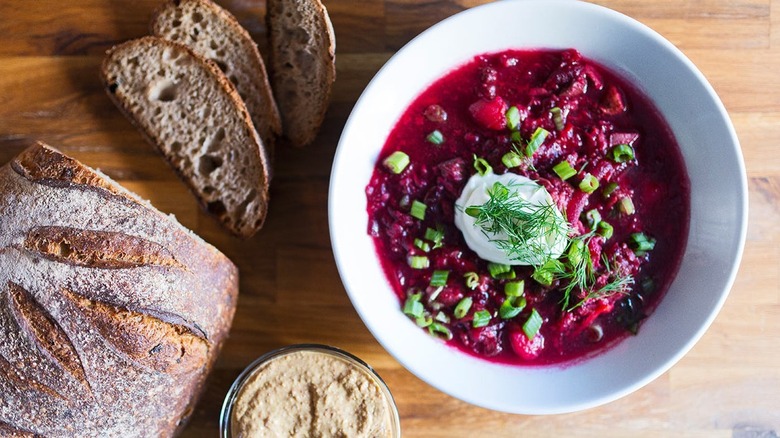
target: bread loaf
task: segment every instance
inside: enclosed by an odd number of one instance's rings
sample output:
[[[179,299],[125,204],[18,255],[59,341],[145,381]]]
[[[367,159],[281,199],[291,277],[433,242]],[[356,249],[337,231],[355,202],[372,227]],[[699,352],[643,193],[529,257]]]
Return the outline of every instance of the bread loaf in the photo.
[[[335,61],[335,34],[327,10],[319,0],[267,0],[267,23],[271,48],[270,63],[272,72],[271,81],[275,97],[281,113],[284,133],[293,145],[301,146],[311,143],[315,138],[324,119],[330,100],[331,93],[336,74]]]
[[[264,63],[257,46],[249,34],[230,13],[210,0],[168,0],[156,11],[151,21],[151,30],[154,35],[186,45],[199,55],[216,63],[234,85],[247,108],[266,149],[271,153],[275,139],[282,133],[281,121],[278,109],[273,97]]]
[[[233,86],[215,64],[197,55],[184,45],[156,37],[149,36],[127,42],[111,49],[102,63],[101,74],[108,95],[163,155],[171,166],[188,185],[205,210],[217,218],[225,228],[240,237],[250,237],[262,227],[267,211],[270,168],[267,154],[251,120],[245,105]]]
[[[27,149],[0,170],[0,436],[173,436],[191,413],[208,374],[227,335],[237,301],[237,271],[234,265],[220,252],[107,177],[40,143]]]

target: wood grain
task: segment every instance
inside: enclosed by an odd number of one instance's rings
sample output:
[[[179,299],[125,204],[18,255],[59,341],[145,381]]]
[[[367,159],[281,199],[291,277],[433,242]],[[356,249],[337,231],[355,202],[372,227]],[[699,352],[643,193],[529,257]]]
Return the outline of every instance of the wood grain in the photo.
[[[25,1],[0,0],[0,163],[4,163],[36,139],[44,140],[90,165],[98,167],[216,245],[237,263],[241,271],[241,297],[231,336],[184,437],[216,436],[220,405],[235,376],[256,357],[277,347],[300,342],[320,342],[344,348],[371,363],[388,383],[398,404],[405,437],[489,436],[684,437],[776,437],[780,431],[780,187],[780,0],[602,0],[596,1],[647,24],[681,48],[711,82],[732,117],[742,145],[749,178],[750,207],[748,240],[739,274],[725,307],[705,336],[675,367],[648,386],[618,401],[580,413],[547,417],[508,415],[471,406],[431,388],[406,371],[376,343],[351,306],[339,278],[330,247],[327,218],[327,195],[330,169],[341,129],[363,88],[391,54],[431,24],[485,0],[326,0],[337,35],[337,80],[327,119],[315,144],[305,150],[278,149],[269,216],[264,229],[252,240],[239,241],[230,237],[200,211],[193,197],[154,151],[111,104],[100,88],[96,70],[104,52],[111,45],[146,33],[149,16],[160,0],[121,1],[117,0]],[[265,51],[266,46],[263,0],[224,0],[219,2],[233,12]]]

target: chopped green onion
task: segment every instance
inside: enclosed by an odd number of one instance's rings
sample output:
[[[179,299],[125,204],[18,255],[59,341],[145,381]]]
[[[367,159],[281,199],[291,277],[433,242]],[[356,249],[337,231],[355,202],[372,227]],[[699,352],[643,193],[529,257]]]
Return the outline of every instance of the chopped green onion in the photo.
[[[635,211],[635,207],[631,198],[629,197],[624,197],[619,200],[618,207],[619,211],[625,215],[632,215]]]
[[[532,135],[529,141],[525,151],[526,156],[531,157],[535,152],[543,143],[549,133],[548,131],[541,127],[538,127]]]
[[[564,123],[561,109],[558,107],[553,107],[550,111],[552,115],[555,126],[557,131],[562,131],[564,128]]]
[[[507,297],[518,297],[524,294],[524,280],[513,282],[507,282],[504,287],[504,292]]]
[[[599,186],[599,182],[597,178],[590,174],[586,174],[583,178],[579,185],[579,187],[583,192],[588,193],[593,193]]]
[[[453,336],[449,328],[437,322],[434,322],[428,326],[428,330],[431,335],[441,338],[445,340],[451,340]]]
[[[430,282],[430,286],[438,287],[445,286],[447,282],[449,271],[445,270],[434,270],[431,276]]]
[[[546,286],[550,286],[554,279],[556,272],[560,270],[560,263],[556,260],[549,260],[541,266],[536,268],[532,274],[532,278],[542,285]]]
[[[465,209],[465,213],[472,217],[476,217],[475,218],[479,216],[481,212],[481,210],[480,206],[470,206]]]
[[[557,164],[553,167],[553,171],[562,179],[560,180],[566,180],[577,174],[576,170],[572,168],[569,162],[564,160]]]
[[[421,202],[414,200],[411,205],[410,214],[417,219],[424,220],[427,207],[427,205]]]
[[[431,228],[427,228],[424,237],[428,240],[434,243],[433,249],[441,247],[444,235],[443,227],[437,224],[437,229],[435,230]]]
[[[450,319],[448,315],[447,315],[442,311],[438,311],[434,318],[434,319],[439,322],[446,323],[450,323]]]
[[[508,271],[508,272],[500,274],[495,279],[511,280],[515,279],[517,275],[515,271],[513,270]]]
[[[492,172],[492,168],[488,162],[485,159],[477,157],[478,156],[474,155],[474,163],[473,165],[476,171],[482,176]]]
[[[604,188],[602,193],[605,198],[609,197],[618,187],[618,184],[614,182],[609,182]]]
[[[403,313],[410,316],[415,318],[419,318],[423,316],[424,312],[424,308],[422,303],[420,302],[422,295],[421,293],[414,293],[416,294],[409,295],[406,300],[403,307]]]
[[[502,275],[507,274],[512,270],[510,265],[495,263],[490,262],[488,265],[488,269],[490,274],[493,278],[498,278]]]
[[[430,261],[427,256],[408,256],[407,261],[409,266],[414,269],[427,269],[430,265]]]
[[[442,286],[431,286],[436,288],[429,296],[429,302],[431,302],[435,301],[439,294],[443,291],[444,287]]]
[[[519,110],[516,106],[512,106],[507,110],[506,115],[506,121],[507,127],[511,130],[515,131],[519,128],[520,120],[520,114]]]
[[[430,250],[430,244],[422,239],[416,238],[414,240],[414,246],[423,251],[424,252],[429,252]]]
[[[554,278],[554,273],[548,270],[540,269],[536,269],[532,275],[532,278],[542,285],[547,286],[551,285]]]
[[[515,152],[511,151],[502,156],[502,163],[508,168],[512,168],[520,166],[522,163],[522,157]]]
[[[467,296],[461,299],[454,309],[453,314],[455,318],[460,319],[466,316],[470,309],[472,305],[472,298]]]
[[[479,285],[479,275],[475,272],[469,272],[464,275],[465,281],[466,286],[473,290]]]
[[[516,299],[510,298],[506,298],[501,305],[499,309],[499,315],[501,319],[510,319],[520,314],[525,307],[527,303],[526,299],[524,297],[520,297]]]
[[[510,139],[513,144],[517,145],[521,145],[523,142],[522,136],[520,132],[518,131],[512,131],[510,135]]]
[[[430,326],[433,322],[433,318],[429,315],[425,314],[421,316],[416,318],[415,317],[415,322],[419,327],[424,328]]]
[[[509,193],[509,188],[499,182],[495,182],[491,188],[488,193],[492,197],[506,197]]]
[[[487,326],[490,323],[491,315],[489,311],[483,309],[475,312],[473,316],[472,325],[475,328]]]
[[[590,230],[595,230],[598,225],[601,221],[601,215],[597,209],[592,209],[585,213],[586,222]]]
[[[608,239],[612,237],[614,231],[613,226],[608,223],[604,221],[602,221],[598,223],[598,234],[602,236],[606,239]]]
[[[529,340],[533,340],[538,333],[542,325],[543,321],[541,316],[536,309],[532,309],[530,316],[524,324],[522,328],[525,334]]]
[[[623,163],[634,159],[634,150],[630,145],[626,144],[621,144],[616,146],[612,149],[610,154],[613,161],[619,163]]]
[[[444,137],[442,133],[438,130],[434,130],[434,131],[430,133],[427,137],[427,141],[433,144],[438,145],[442,144],[444,141]]]
[[[583,256],[586,254],[585,241],[581,239],[577,239],[571,241],[569,248],[567,252],[567,260],[570,266],[575,267],[579,265],[582,260]]]
[[[401,151],[396,151],[387,157],[383,162],[384,166],[394,174],[400,174],[408,165],[410,161],[409,156],[405,153]]]
[[[630,235],[630,239],[631,247],[638,256],[642,256],[647,252],[653,250],[655,245],[655,239],[647,237],[644,233],[634,233]]]

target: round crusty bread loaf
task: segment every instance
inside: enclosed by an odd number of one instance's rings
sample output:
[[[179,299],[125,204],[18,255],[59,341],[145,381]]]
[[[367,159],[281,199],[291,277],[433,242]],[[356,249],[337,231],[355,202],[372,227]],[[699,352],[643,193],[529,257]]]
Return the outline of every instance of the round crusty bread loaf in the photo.
[[[251,237],[262,227],[268,209],[270,168],[267,153],[254,127],[245,105],[230,82],[214,63],[197,55],[184,45],[156,37],[148,36],[118,45],[110,50],[102,63],[101,76],[109,96],[146,137],[148,141],[156,146],[171,166],[188,185],[206,211],[216,217],[225,228],[240,237]]]
[[[154,35],[186,45],[199,55],[216,63],[234,85],[245,103],[264,145],[271,155],[275,138],[282,133],[281,118],[269,84],[265,65],[257,46],[249,34],[230,13],[210,0],[168,0],[154,14],[151,21],[151,30]]]
[[[335,59],[335,34],[325,6],[318,0],[268,0],[266,14],[271,49],[270,58],[272,87],[281,113],[284,133],[292,145],[301,146],[311,143],[315,138],[324,119],[330,100],[331,93],[336,74]]]
[[[107,177],[42,144],[36,144],[0,169],[0,436],[171,436],[180,429],[193,409],[206,378],[229,331],[237,300],[238,275],[236,267],[220,252]]]

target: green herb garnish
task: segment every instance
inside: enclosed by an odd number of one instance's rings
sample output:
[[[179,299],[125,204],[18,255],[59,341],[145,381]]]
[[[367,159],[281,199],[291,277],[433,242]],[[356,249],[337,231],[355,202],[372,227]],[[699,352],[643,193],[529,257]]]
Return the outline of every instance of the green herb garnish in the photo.
[[[441,145],[444,141],[444,137],[442,133],[438,130],[435,130],[429,134],[426,139],[429,142],[435,145]]]
[[[459,302],[454,309],[453,314],[456,319],[460,319],[466,316],[471,307],[473,302],[471,297],[463,297]]]
[[[430,286],[437,287],[445,286],[447,282],[449,271],[445,270],[434,270],[431,276],[430,282]]]
[[[524,333],[529,340],[533,340],[538,333],[542,325],[543,321],[541,316],[536,309],[532,309],[531,313],[529,317],[522,327]]]
[[[525,152],[526,156],[531,157],[534,153],[543,143],[546,138],[549,134],[549,131],[545,130],[544,128],[538,127],[532,135],[526,147]]]
[[[559,107],[553,107],[550,111],[557,131],[561,131],[565,128],[562,112]]]
[[[409,156],[405,153],[401,151],[396,151],[386,158],[383,162],[384,166],[394,174],[400,174],[408,165],[410,161]]]
[[[482,309],[484,310],[479,310],[474,313],[472,321],[472,326],[475,328],[483,327],[488,325],[491,319],[491,315],[489,311]]]
[[[427,205],[419,201],[415,200],[411,203],[410,215],[420,220],[424,220],[427,207]]]
[[[469,272],[465,274],[464,275],[465,283],[467,287],[472,290],[476,289],[476,288],[479,284],[479,275],[475,272]]]
[[[507,185],[496,182],[488,191],[489,199],[483,205],[466,207],[465,213],[475,218],[475,224],[479,226],[487,237],[512,260],[518,260],[539,266],[552,257],[550,245],[539,236],[553,236],[557,238],[565,238],[569,230],[569,225],[553,203],[534,204],[516,195],[520,183],[511,183]],[[503,238],[495,238],[498,234]]]
[[[475,169],[479,174],[479,175],[483,176],[487,174],[492,173],[492,168],[488,162],[484,159],[474,155],[474,161],[473,165]]]

